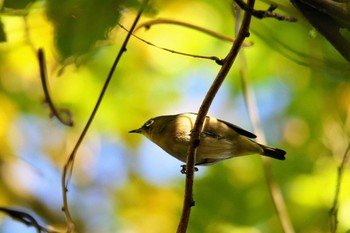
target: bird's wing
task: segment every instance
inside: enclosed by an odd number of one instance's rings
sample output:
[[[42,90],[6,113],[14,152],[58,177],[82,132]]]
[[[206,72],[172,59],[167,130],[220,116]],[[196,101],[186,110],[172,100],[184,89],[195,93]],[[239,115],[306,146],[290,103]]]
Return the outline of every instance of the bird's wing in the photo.
[[[236,131],[236,132],[249,138],[254,138],[258,137],[256,135],[233,124],[219,119],[217,119],[218,121],[223,123],[225,124],[232,129]]]
[[[254,134],[248,131],[241,128],[240,127],[228,122],[215,118],[216,120],[225,124],[230,128],[234,130],[241,135],[245,136],[249,138],[254,138],[258,137]],[[192,112],[187,113],[190,114],[197,115],[199,114]],[[207,119],[210,116],[206,116]]]

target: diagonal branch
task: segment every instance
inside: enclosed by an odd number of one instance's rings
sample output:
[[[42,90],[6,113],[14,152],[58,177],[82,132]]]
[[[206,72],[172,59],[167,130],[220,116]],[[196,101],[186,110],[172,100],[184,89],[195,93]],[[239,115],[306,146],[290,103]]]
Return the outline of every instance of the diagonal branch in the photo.
[[[149,45],[162,50],[176,54],[197,58],[212,60],[216,62],[216,63],[220,65],[222,64],[222,60],[219,58],[215,56],[208,56],[192,54],[178,51],[173,50],[163,47],[161,47],[150,42],[134,34],[132,34],[135,38]],[[126,31],[128,31],[123,25],[119,24],[120,27]]]
[[[176,233],[185,233],[187,229],[190,215],[191,207],[194,206],[193,193],[194,172],[195,170],[194,166],[195,162],[196,154],[196,149],[200,142],[200,133],[203,125],[204,119],[216,94],[226,77],[243,44],[245,38],[249,36],[249,28],[251,19],[251,15],[249,12],[245,12],[241,26],[238,35],[222,65],[215,79],[206,95],[198,112],[198,116],[197,116],[193,130],[192,129],[190,144],[188,150],[187,162],[186,167],[186,175],[185,194],[182,214],[178,228]],[[248,0],[248,6],[254,9],[255,0]]]
[[[126,50],[126,47],[133,32],[149,0],[144,0],[140,9],[123,43],[115,60],[107,77],[98,99],[94,108],[80,136],[64,166],[61,181],[63,201],[63,205],[62,209],[65,214],[67,222],[67,232],[69,233],[74,232],[75,225],[72,217],[69,210],[67,193],[68,191],[68,187],[70,182],[74,164],[74,160],[77,152],[82,142],[85,137],[90,126],[98,110],[103,98],[109,84],[111,80],[115,70],[122,56]]]
[[[350,149],[350,142],[343,156],[342,162],[341,163],[338,168],[337,181],[335,193],[333,203],[332,209],[331,207],[330,212],[330,216],[331,220],[330,225],[330,231],[331,233],[335,233],[337,232],[338,218],[339,200],[340,188],[341,190],[342,177],[344,170],[344,168],[346,164],[349,159]]]

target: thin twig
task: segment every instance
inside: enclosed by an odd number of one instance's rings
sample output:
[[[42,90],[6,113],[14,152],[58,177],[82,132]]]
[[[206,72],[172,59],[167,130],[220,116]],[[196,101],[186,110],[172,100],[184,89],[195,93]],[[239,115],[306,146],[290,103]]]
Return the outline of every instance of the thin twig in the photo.
[[[270,192],[274,205],[284,233],[293,233],[295,232],[288,213],[284,200],[279,187],[274,178],[271,171],[270,161],[268,158],[262,157],[262,160],[266,179]],[[254,132],[259,139],[259,143],[266,144],[265,136],[260,121],[259,115],[257,110],[255,97],[254,92],[249,89],[248,79],[247,79],[245,71],[247,69],[241,69],[240,74],[242,81],[245,102],[247,107],[250,120],[253,126]],[[243,64],[245,63],[245,57],[240,57]]]
[[[262,160],[266,179],[270,192],[274,205],[284,233],[293,233],[295,232],[288,213],[284,200],[279,187],[274,178],[271,171],[270,161],[268,158],[262,157]],[[254,130],[253,130],[259,139],[259,143],[266,144],[265,135],[261,125],[259,115],[257,110],[255,97],[254,92],[249,89],[248,79],[244,69],[240,69],[240,74],[242,82],[243,89],[245,102],[247,107],[249,116]],[[243,64],[245,63],[245,57],[240,57]]]
[[[344,169],[345,166],[349,158],[350,144],[350,142],[343,156],[342,162],[341,163],[338,168],[337,180],[334,198],[332,207],[330,210],[330,232],[332,233],[336,233],[337,229],[338,221],[339,198],[340,190],[341,189],[342,177]]]
[[[267,10],[255,10],[255,9],[250,7],[242,0],[234,0],[240,8],[251,13],[254,17],[261,19],[269,17],[272,18],[283,21],[296,22],[297,20],[295,17],[291,16],[286,16],[275,13],[275,12],[273,11],[277,9],[277,5],[273,4],[271,4]]]
[[[46,61],[44,51],[41,47],[37,53],[39,64],[41,81],[45,97],[45,103],[47,103],[50,109],[51,113],[51,115],[56,117],[62,124],[69,126],[73,126],[74,122],[73,123],[73,118],[71,112],[67,109],[60,109],[58,110],[55,106],[53,102],[50,94],[48,80],[47,76],[47,72]],[[65,116],[62,115],[64,114]]]
[[[272,173],[270,160],[267,158],[263,157],[262,160],[264,167],[264,171],[266,179],[274,205],[277,215],[282,227],[284,233],[294,233],[295,231],[290,218],[283,195],[279,186],[277,182],[276,182]]]
[[[185,194],[183,207],[182,214],[178,228],[176,233],[185,233],[187,229],[190,216],[191,208],[194,204],[193,195],[193,191],[194,173],[195,169],[194,167],[196,155],[196,150],[200,142],[200,133],[203,125],[204,119],[216,94],[226,77],[243,44],[244,39],[249,36],[249,28],[251,19],[251,15],[249,12],[245,12],[238,36],[233,44],[218,73],[215,79],[205,97],[199,109],[197,118],[196,119],[194,127],[191,133],[191,137],[190,144],[188,149],[188,153],[186,167],[186,175]],[[255,0],[248,0],[248,4],[252,9],[254,6]]]
[[[170,24],[182,26],[190,28],[201,32],[214,37],[218,39],[233,43],[235,39],[219,33],[213,31],[196,25],[186,22],[171,19],[159,18],[158,19],[147,21],[139,25],[135,30],[136,31],[143,27],[147,29],[147,30],[151,28],[151,26],[159,24]],[[243,42],[243,46],[247,46],[248,47],[252,45],[254,43],[250,42]]]
[[[266,144],[265,134],[261,125],[256,103],[254,92],[250,90],[248,81],[247,72],[247,63],[244,51],[240,52],[240,66],[239,70],[242,83],[242,87],[244,95],[245,104],[247,108],[250,119],[253,126],[254,132],[261,143]],[[291,223],[289,215],[282,195],[280,189],[273,176],[271,171],[270,160],[264,157],[262,159],[265,175],[266,180],[269,188],[272,199],[284,233],[294,233],[294,229]],[[236,22],[240,21],[237,18]],[[240,12],[240,9],[237,10]]]
[[[19,221],[28,226],[31,226],[35,228],[37,232],[38,233],[42,233],[40,232],[47,233],[58,233],[57,231],[51,230],[48,229],[40,225],[34,217],[27,213],[26,212],[13,209],[5,207],[0,207],[0,211],[4,212],[5,213],[15,220]]]
[[[223,60],[215,56],[206,56],[193,54],[181,52],[177,51],[162,47],[156,45],[134,34],[132,34],[134,37],[149,45],[162,50],[176,54],[187,56],[191,57],[198,58],[206,59],[215,61],[217,64],[221,65]],[[126,31],[128,31],[123,25],[119,24],[120,27]]]
[[[123,54],[126,50],[127,45],[132,33],[134,30],[142,14],[144,9],[148,2],[148,0],[144,0],[140,9],[124,41],[114,62],[108,75],[100,94],[95,106],[77,142],[64,166],[61,180],[63,200],[63,210],[65,214],[67,222],[67,232],[69,233],[74,231],[74,222],[69,210],[68,203],[68,196],[67,198],[68,187],[71,177],[73,169],[74,161],[76,153],[86,135],[89,128],[98,110],[103,98],[109,84],[119,61]]]

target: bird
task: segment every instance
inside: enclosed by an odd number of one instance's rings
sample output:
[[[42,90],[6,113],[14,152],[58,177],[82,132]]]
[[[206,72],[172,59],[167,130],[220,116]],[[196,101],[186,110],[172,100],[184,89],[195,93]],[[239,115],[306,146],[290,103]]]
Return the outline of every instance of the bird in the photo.
[[[285,160],[285,156],[286,152],[284,150],[257,143],[252,139],[256,138],[256,135],[233,124],[210,116],[206,116],[204,121],[202,130],[200,134],[200,141],[197,149],[195,165],[212,165],[224,160],[235,157],[253,154],[258,154],[280,160]],[[186,163],[188,147],[191,137],[191,132],[194,126],[198,114],[189,112],[173,115],[165,115],[152,118],[145,122],[142,127],[128,132],[142,134],[169,154],[182,162]]]

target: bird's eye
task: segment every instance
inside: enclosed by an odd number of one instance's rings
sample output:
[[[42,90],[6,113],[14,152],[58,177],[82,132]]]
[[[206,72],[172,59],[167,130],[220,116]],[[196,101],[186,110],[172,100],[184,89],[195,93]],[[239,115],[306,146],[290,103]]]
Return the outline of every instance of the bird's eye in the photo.
[[[143,125],[146,127],[150,127],[154,122],[154,120],[150,120],[148,121]]]

